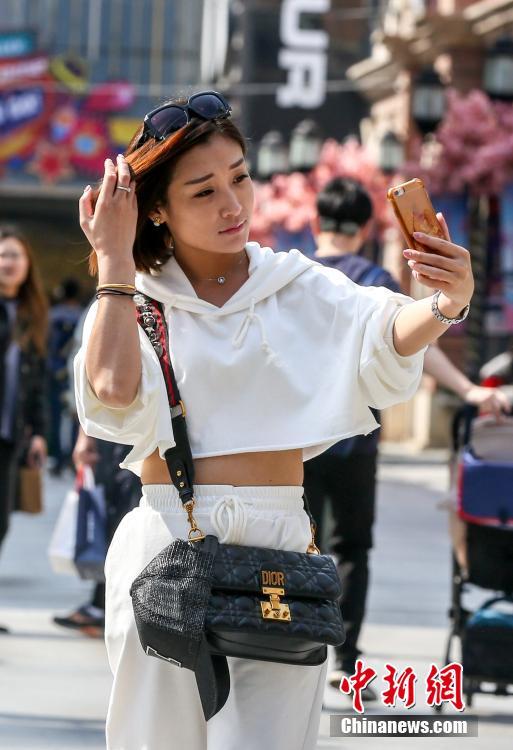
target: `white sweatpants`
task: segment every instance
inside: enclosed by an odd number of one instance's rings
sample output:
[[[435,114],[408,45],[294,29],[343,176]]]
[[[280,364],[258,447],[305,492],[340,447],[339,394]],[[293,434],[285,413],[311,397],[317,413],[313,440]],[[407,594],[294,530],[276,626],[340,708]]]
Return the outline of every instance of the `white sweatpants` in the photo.
[[[145,485],[139,507],[124,517],[112,541],[106,561],[106,642],[109,661],[114,678],[107,720],[107,750],[286,750],[313,750],[316,745],[325,680],[326,664],[317,667],[288,665],[232,658],[228,659],[231,685],[229,698],[222,710],[207,723],[204,719],[193,673],[145,655],[138,639],[129,591],[133,578],[174,538],[186,538],[188,531],[187,517],[172,485]],[[195,519],[203,532],[216,534],[222,542],[305,552],[310,539],[309,519],[303,509],[302,487],[235,487],[228,485],[201,485],[196,488]]]

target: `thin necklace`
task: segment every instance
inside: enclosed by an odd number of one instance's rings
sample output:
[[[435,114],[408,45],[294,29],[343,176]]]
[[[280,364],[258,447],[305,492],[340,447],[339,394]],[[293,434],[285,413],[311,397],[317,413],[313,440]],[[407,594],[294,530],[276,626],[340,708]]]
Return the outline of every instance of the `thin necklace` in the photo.
[[[247,258],[247,254],[244,252],[240,260],[230,269],[223,275],[221,275],[214,277],[209,277],[198,279],[194,279],[198,282],[209,281],[215,281],[220,285],[224,285],[228,276],[232,274]]]

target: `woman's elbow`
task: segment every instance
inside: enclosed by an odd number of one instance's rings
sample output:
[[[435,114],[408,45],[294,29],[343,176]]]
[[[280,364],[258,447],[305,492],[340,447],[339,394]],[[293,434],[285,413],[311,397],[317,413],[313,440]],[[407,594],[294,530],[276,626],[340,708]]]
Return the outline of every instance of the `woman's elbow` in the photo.
[[[104,383],[92,384],[94,392],[99,401],[106,406],[113,408],[125,408],[131,405],[134,401],[137,395],[138,387],[138,383],[136,385],[118,382],[111,382],[109,383]]]

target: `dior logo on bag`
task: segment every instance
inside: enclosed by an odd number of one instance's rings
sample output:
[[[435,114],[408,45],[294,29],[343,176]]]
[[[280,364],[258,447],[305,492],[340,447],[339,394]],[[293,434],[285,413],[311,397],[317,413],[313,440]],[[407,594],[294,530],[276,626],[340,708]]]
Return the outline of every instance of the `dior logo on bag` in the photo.
[[[283,572],[279,571],[261,570],[261,580],[262,586],[266,586],[279,587],[283,588],[285,585],[285,578]]]

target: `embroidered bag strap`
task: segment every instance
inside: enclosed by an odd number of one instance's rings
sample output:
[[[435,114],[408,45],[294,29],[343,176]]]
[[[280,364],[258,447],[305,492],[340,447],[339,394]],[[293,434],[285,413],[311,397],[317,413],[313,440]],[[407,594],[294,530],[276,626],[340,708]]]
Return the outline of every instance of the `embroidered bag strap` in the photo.
[[[170,357],[169,334],[165,318],[163,304],[139,292],[134,297],[137,314],[137,321],[148,337],[159,360],[165,383],[171,415],[175,446],[166,451],[165,458],[172,481],[178,492],[181,501],[184,505],[193,499],[194,466],[190,444],[188,437],[185,416],[185,407],[181,399]]]

